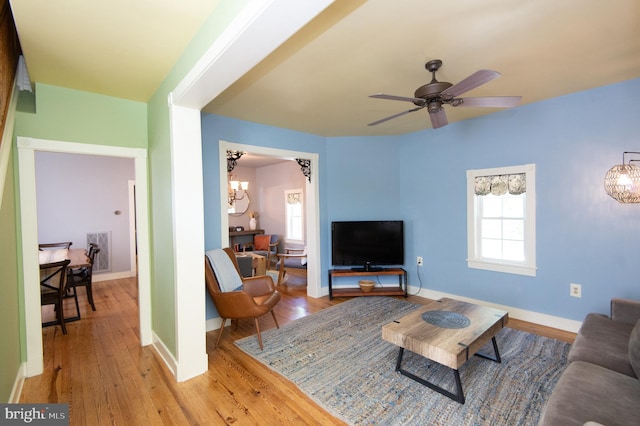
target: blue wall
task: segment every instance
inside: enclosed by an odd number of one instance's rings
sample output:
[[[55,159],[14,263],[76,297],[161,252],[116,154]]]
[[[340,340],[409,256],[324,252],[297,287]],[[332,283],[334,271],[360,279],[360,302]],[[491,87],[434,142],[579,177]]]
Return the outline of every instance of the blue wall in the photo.
[[[588,311],[608,312],[611,297],[640,298],[637,266],[640,254],[640,205],[621,205],[605,194],[602,179],[610,167],[621,162],[623,151],[640,151],[640,129],[637,124],[640,113],[640,79],[630,81],[495,113],[476,119],[451,124],[443,128],[392,137],[349,137],[327,138],[209,115],[203,116],[203,155],[205,166],[205,194],[218,193],[217,140],[222,139],[233,142],[320,153],[323,178],[320,183],[321,211],[322,278],[330,266],[330,245],[329,224],[333,220],[396,218],[405,220],[406,246],[406,266],[411,286],[419,285],[415,258],[422,255],[426,261],[419,273],[425,288],[575,320],[582,320]],[[528,277],[467,268],[466,170],[525,164],[536,163],[537,205],[537,277]],[[212,247],[220,240],[219,200],[205,199],[205,223],[207,248]],[[582,299],[569,297],[570,282],[582,284]]]

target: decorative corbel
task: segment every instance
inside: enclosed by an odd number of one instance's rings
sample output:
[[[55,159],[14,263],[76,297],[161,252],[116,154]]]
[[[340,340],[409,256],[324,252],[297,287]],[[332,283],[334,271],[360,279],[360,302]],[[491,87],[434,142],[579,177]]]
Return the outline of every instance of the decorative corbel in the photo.
[[[241,156],[245,154],[244,153],[243,151],[232,150],[228,150],[226,151],[227,157],[227,172],[230,173],[234,169],[237,164],[237,160],[241,158]]]
[[[296,160],[299,165],[300,165],[302,173],[303,173],[305,177],[307,177],[309,182],[311,182],[311,160],[297,158]]]

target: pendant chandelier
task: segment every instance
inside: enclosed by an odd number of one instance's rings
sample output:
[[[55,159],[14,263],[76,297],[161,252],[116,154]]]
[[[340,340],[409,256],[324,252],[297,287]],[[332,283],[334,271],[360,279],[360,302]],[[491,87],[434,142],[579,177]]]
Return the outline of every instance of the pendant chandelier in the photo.
[[[640,155],[640,152],[624,152],[622,164],[613,166],[606,174],[604,182],[605,192],[620,203],[640,203],[640,167],[630,163],[639,160],[633,160],[625,161],[625,156],[628,154]]]
[[[235,180],[233,175],[231,173],[237,164],[237,161],[246,153],[242,151],[232,150],[226,150],[227,162],[227,168],[228,176],[227,174],[228,189],[228,206],[232,208],[237,200],[242,200],[247,194],[246,192],[248,188],[248,182],[242,182]]]
[[[231,208],[237,200],[242,200],[246,196],[246,192],[248,188],[248,182],[241,182],[233,179],[233,177],[230,173],[228,176],[228,204]]]

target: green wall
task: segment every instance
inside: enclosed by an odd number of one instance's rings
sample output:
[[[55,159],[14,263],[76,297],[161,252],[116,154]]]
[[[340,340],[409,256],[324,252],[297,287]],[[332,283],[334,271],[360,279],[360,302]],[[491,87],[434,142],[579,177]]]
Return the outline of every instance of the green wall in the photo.
[[[147,121],[146,104],[117,98],[48,85],[36,83],[36,114],[17,112],[16,117],[15,135],[32,137],[44,139],[136,148],[147,148]]]
[[[0,323],[4,324],[1,334],[0,355],[0,401],[5,402],[9,400],[14,381],[23,358],[22,356],[24,345],[21,336],[24,336],[24,322],[19,308],[22,300],[19,283],[17,254],[19,250],[17,245],[16,224],[16,204],[13,173],[14,169],[12,154],[9,159],[6,174],[6,179],[0,178],[4,185],[0,207],[0,294]]]
[[[35,113],[16,111],[12,155],[7,173],[0,216],[0,230],[2,242],[0,246],[0,289],[3,295],[0,305],[0,321],[11,326],[5,327],[2,336],[3,343],[0,347],[0,402],[8,399],[21,362],[26,361],[23,288],[21,248],[20,216],[18,171],[15,141],[18,136],[101,145],[141,148],[147,148],[147,104],[53,86],[36,83],[36,104]]]
[[[175,294],[178,290],[178,285],[175,281],[175,274],[173,236],[172,170],[169,121],[168,96],[180,82],[248,1],[224,0],[212,14],[181,56],[148,104],[149,126],[149,149],[152,238],[154,245],[152,263],[152,275],[154,279],[152,286],[152,313],[153,331],[173,354],[176,355]]]

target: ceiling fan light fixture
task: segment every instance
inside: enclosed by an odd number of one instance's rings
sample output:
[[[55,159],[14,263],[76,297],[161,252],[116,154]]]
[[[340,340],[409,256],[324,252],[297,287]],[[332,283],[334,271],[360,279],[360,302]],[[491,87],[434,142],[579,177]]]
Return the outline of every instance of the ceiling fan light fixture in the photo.
[[[429,113],[436,113],[442,110],[442,102],[439,100],[433,100],[428,102],[427,108]]]

